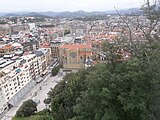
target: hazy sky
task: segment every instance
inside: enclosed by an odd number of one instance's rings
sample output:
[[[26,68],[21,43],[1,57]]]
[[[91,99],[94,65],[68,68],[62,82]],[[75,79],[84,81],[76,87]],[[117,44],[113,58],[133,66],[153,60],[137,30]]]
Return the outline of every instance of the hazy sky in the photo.
[[[1,0],[0,7],[0,12],[5,12],[30,11],[75,11],[79,10],[92,11],[100,11],[113,10],[114,8],[114,6],[120,9],[126,8],[139,7],[143,2],[143,0]]]

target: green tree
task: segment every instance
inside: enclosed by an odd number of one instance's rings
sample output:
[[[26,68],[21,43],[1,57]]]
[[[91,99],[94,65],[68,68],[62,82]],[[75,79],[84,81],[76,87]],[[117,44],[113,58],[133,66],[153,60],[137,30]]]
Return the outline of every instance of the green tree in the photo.
[[[25,101],[16,113],[16,117],[27,117],[33,115],[34,115],[37,110],[37,104],[32,100],[27,100],[29,101]]]
[[[52,75],[55,76],[57,75],[60,69],[61,67],[62,69],[62,65],[59,65],[55,67],[52,69]]]
[[[70,30],[65,30],[64,32],[64,36],[68,34],[70,34]]]
[[[82,70],[77,73],[73,73],[66,75],[60,83],[56,85],[54,89],[51,90],[48,94],[48,95],[51,100],[51,111],[54,119],[57,120],[67,120],[72,118],[75,114],[73,111],[73,107],[76,103],[76,99],[80,96],[81,92],[82,91],[86,90],[86,86],[87,87],[85,83],[86,77],[87,76],[89,72],[85,70]]]
[[[51,112],[50,109],[45,109],[41,111],[36,114],[40,116],[40,119],[37,120],[54,120],[52,114],[51,116]]]
[[[156,100],[160,97],[157,93],[157,89],[159,88],[159,78],[158,78],[160,74],[158,71],[154,71],[154,79],[150,74],[149,67],[146,63],[144,58],[144,62],[136,57],[130,60],[126,61],[124,61],[115,65],[114,68],[110,65],[106,65],[104,64],[102,68],[97,68],[97,70],[91,73],[87,79],[88,83],[88,85],[87,83],[88,89],[82,93],[80,99],[76,99],[78,100],[78,102],[74,108],[76,114],[73,118],[73,120],[154,120],[155,115],[154,117],[153,104],[154,106]]]

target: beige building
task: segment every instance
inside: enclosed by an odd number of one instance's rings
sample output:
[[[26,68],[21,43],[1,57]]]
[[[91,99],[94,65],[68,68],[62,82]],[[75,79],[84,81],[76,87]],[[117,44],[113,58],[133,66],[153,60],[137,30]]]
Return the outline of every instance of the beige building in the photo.
[[[72,37],[59,37],[50,42],[52,57],[55,58],[59,58],[60,57],[59,52],[60,54],[60,46],[64,45],[65,44],[73,44],[74,42],[74,38]]]
[[[83,44],[74,44],[70,45],[64,45],[60,47],[60,63],[63,64],[63,68],[68,69],[84,69],[86,65],[88,62],[88,60],[91,60],[93,55],[92,47],[91,45]],[[93,64],[93,63],[94,62],[90,63]]]

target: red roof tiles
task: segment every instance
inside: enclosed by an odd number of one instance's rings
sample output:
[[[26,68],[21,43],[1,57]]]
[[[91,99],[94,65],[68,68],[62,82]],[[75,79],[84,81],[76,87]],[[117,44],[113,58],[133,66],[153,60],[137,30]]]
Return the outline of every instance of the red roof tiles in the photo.
[[[69,49],[73,49],[71,50],[78,49],[88,48],[92,48],[92,46],[91,45],[83,44],[73,44],[69,45],[64,45],[59,48],[66,49],[64,48]]]

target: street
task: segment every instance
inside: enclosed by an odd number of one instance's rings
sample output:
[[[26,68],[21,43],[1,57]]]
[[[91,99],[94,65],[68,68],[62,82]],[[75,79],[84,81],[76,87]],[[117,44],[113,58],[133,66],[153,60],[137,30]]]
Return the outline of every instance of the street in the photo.
[[[44,99],[47,98],[47,93],[51,90],[49,89],[54,88],[58,81],[59,81],[63,78],[62,77],[56,76],[54,77],[50,75],[52,74],[48,74],[42,82],[37,84],[36,85],[31,91],[30,89],[30,92],[18,102],[16,107],[13,107],[6,113],[2,119],[3,120],[10,120],[15,116],[16,112],[23,103],[23,102],[28,100],[29,99],[37,100],[41,102],[37,105],[37,110],[39,111],[44,109],[45,108],[46,108],[45,104],[43,102]],[[39,88],[41,87],[42,89]]]

